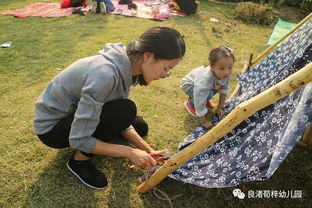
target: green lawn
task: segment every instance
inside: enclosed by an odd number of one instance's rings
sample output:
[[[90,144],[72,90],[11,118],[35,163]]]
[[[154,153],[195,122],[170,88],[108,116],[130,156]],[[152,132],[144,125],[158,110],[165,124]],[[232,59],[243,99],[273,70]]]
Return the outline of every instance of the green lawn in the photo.
[[[132,168],[130,162],[118,158],[96,157],[95,163],[108,176],[110,185],[102,191],[95,191],[82,185],[67,169],[65,165],[73,150],[68,149],[60,150],[51,149],[43,145],[33,132],[34,103],[49,81],[64,68],[77,59],[96,54],[106,42],[120,42],[127,43],[152,26],[168,26],[176,28],[185,36],[187,51],[183,61],[173,70],[170,77],[153,83],[148,87],[134,87],[130,96],[137,104],[139,113],[149,122],[150,130],[147,140],[156,149],[167,148],[174,152],[179,144],[197,125],[196,119],[190,117],[182,107],[186,97],[179,88],[179,83],[182,77],[193,68],[207,63],[207,54],[212,47],[222,44],[230,45],[234,50],[237,61],[235,65],[235,74],[239,73],[244,59],[248,59],[250,52],[257,56],[264,50],[273,28],[247,25],[237,22],[230,17],[235,5],[231,3],[221,3],[202,0],[200,6],[198,15],[187,17],[173,17],[165,21],[156,21],[112,15],[97,15],[87,14],[83,16],[73,15],[61,18],[46,18],[32,17],[21,19],[10,16],[0,16],[0,44],[12,40],[12,47],[0,49],[0,207],[10,208],[23,207],[53,208],[70,207],[134,207],[169,207],[169,202],[158,199],[152,192],[140,195],[137,190],[138,178],[144,174],[140,169]],[[312,150],[297,145],[273,176],[265,182],[249,182],[238,187],[245,193],[249,190],[302,190],[304,196],[300,199],[251,199],[239,200],[231,195],[234,188],[214,189],[206,189],[169,179],[162,182],[158,188],[171,196],[182,194],[182,196],[172,201],[174,207],[180,208],[199,207],[312,207]],[[0,11],[23,7],[40,0],[0,0]],[[223,37],[216,37],[212,32],[212,27],[221,32]],[[221,23],[211,23],[210,17],[218,18]],[[231,84],[232,90],[236,84],[236,79],[234,75]],[[48,2],[60,2],[57,0],[51,0]]]

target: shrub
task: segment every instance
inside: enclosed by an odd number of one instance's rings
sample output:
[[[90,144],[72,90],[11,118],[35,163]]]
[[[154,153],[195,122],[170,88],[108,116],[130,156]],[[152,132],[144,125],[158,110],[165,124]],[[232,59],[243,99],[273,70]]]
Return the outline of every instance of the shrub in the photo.
[[[304,1],[300,4],[300,8],[303,13],[307,15],[312,11],[312,0],[302,0]]]
[[[284,5],[288,6],[300,9],[300,10],[303,14],[308,15],[312,10],[312,0],[278,0],[277,4],[275,5],[278,6]]]
[[[248,2],[253,1],[251,2],[262,4],[266,4],[277,7],[277,8],[283,5],[295,8],[300,9],[301,13],[308,15],[312,10],[312,0],[222,0],[220,1],[233,2]]]
[[[273,6],[262,5],[250,2],[241,2],[243,3],[239,3],[234,11],[233,15],[235,19],[243,21],[243,22],[248,24],[265,25],[271,25],[275,23],[277,19],[277,15],[274,11],[272,7]]]

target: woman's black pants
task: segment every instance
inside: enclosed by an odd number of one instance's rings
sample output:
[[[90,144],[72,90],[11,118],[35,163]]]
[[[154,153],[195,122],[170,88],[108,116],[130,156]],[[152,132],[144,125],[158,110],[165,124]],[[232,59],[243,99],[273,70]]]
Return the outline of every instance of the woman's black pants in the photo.
[[[132,125],[137,132],[141,137],[146,136],[148,131],[148,125],[142,118],[137,116],[137,111],[136,106],[134,102],[128,99],[118,99],[120,100],[115,100],[105,103],[103,106],[100,117],[100,121],[95,131],[92,136],[98,139],[106,142],[119,137],[123,131],[131,125]],[[54,126],[52,130],[44,134],[38,136],[43,143],[50,147],[55,148],[64,148],[69,147],[69,135],[72,123],[74,118],[74,114],[72,114],[62,119]],[[91,157],[93,154],[82,152],[80,152],[86,156]]]

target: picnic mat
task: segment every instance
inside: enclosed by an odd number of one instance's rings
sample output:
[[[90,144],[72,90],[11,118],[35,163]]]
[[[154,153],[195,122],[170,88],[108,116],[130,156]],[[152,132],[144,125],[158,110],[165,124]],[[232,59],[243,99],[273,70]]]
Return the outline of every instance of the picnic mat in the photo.
[[[27,6],[21,9],[14,9],[1,12],[0,13],[0,14],[5,15],[11,15],[20,18],[25,18],[30,16],[47,17],[55,17],[53,18],[59,17],[68,16],[72,14],[73,7],[67,8],[61,8],[60,3],[56,3],[38,2],[40,3],[35,3]]]
[[[281,38],[296,25],[296,23],[292,23],[284,21],[283,20],[279,18],[275,26],[274,25],[274,29],[267,44],[270,45],[272,45]]]
[[[165,19],[159,19],[154,16],[153,12],[152,5],[158,2],[159,1],[151,0],[132,0],[133,4],[136,4],[137,6],[137,10],[129,10],[127,4],[118,4],[119,0],[111,0],[115,7],[115,9],[113,12],[109,12],[112,14],[116,14],[126,16],[130,16],[134,17],[152,19],[163,20]],[[171,10],[171,15],[185,16],[182,14],[176,14],[176,12],[172,11]],[[122,11],[122,13],[118,13],[118,11]]]

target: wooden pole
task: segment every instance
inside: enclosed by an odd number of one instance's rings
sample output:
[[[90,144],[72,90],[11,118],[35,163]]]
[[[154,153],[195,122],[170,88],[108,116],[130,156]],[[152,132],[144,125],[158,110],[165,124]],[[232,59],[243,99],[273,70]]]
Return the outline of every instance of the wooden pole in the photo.
[[[230,98],[238,95],[239,94],[240,86],[238,81],[231,95],[230,94]],[[248,69],[249,70],[250,65],[246,63],[245,63],[241,72],[241,73],[245,73]]]
[[[312,18],[312,13],[311,13],[306,17],[293,28],[286,34],[280,39],[271,46],[269,47],[258,56],[252,63],[252,67],[254,66],[270,53],[274,50],[275,47],[279,44],[291,34],[295,31],[305,23]]]
[[[295,90],[312,81],[312,62],[279,83],[256,96],[240,104],[234,109],[222,120],[208,132],[184,149],[174,155],[143,183],[139,185],[138,190],[143,193],[148,191],[159,183],[172,172],[184,163],[217,141],[229,132],[235,127],[254,113],[275,102],[286,96]]]
[[[303,139],[303,143],[307,146],[308,146],[312,147],[312,124],[310,124],[309,128],[308,126],[304,134]]]

